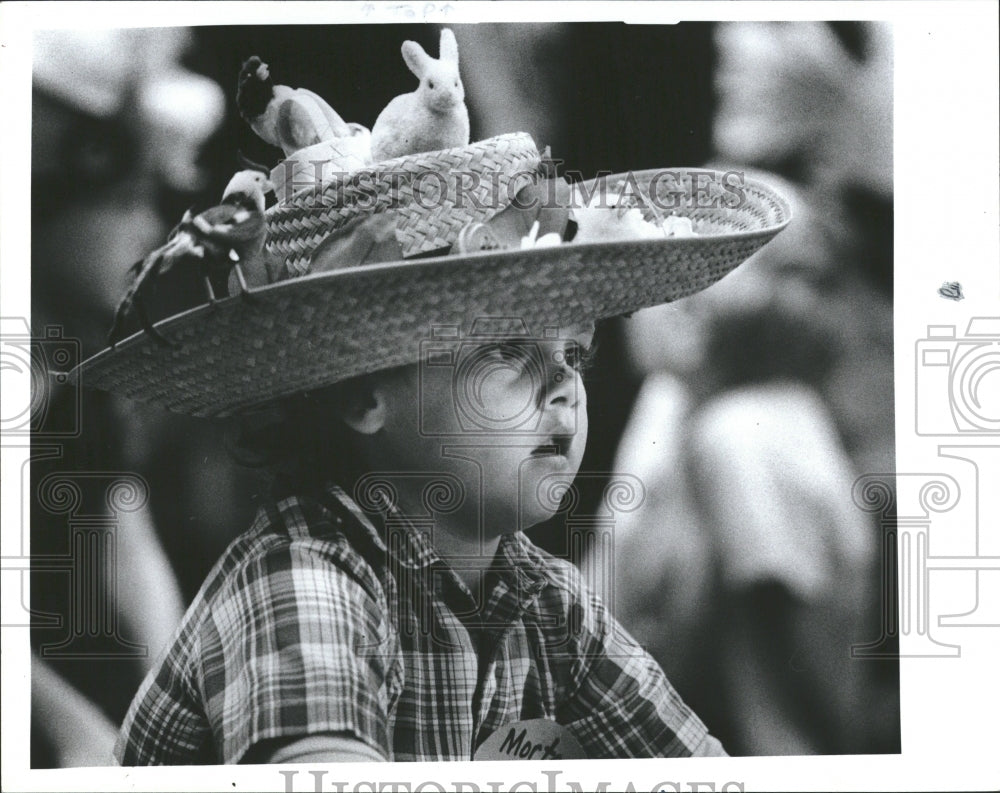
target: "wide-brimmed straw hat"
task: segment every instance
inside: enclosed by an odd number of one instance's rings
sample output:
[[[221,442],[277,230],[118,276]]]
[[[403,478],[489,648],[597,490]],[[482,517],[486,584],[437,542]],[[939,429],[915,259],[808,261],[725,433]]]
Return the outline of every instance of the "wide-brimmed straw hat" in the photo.
[[[647,219],[673,214],[690,219],[695,236],[565,242],[549,247],[520,248],[520,239],[537,220],[567,237],[566,182],[552,177],[529,135],[518,133],[448,150],[404,157],[324,179],[324,183],[293,192],[268,212],[267,250],[282,263],[277,281],[253,290],[250,300],[235,296],[164,319],[155,328],[177,346],[168,348],[141,332],[85,361],[76,372],[79,383],[186,414],[205,417],[238,414],[301,391],[318,389],[358,375],[419,361],[427,343],[474,334],[477,319],[502,317],[528,335],[551,334],[551,329],[621,315],[683,298],[712,285],[770,241],[791,220],[787,202],[768,186],[735,173],[686,168],[668,168],[608,176],[585,185],[587,194],[615,197],[638,189],[640,210]],[[477,251],[479,239],[511,244],[512,248]]]

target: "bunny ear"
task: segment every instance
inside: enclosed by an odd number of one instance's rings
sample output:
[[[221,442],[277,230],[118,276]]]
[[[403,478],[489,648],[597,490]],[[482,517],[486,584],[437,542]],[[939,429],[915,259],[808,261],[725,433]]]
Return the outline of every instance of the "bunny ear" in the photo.
[[[449,28],[444,28],[441,33],[440,42],[440,59],[451,62],[457,65],[459,60],[458,47],[456,39],[453,32]]]
[[[421,45],[413,41],[405,41],[402,45],[401,50],[404,61],[412,73],[419,78],[422,78],[431,59]]]

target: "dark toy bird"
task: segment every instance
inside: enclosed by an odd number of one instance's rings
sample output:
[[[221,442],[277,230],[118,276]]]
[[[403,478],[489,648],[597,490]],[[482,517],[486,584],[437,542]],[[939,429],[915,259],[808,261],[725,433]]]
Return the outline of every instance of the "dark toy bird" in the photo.
[[[237,105],[240,113],[258,136],[266,142],[282,149],[286,157],[303,148],[320,142],[352,135],[351,129],[326,101],[311,91],[302,88],[294,89],[284,85],[275,85],[266,63],[256,56],[252,56],[243,64],[238,78]]]
[[[157,342],[166,346],[176,346],[154,328],[141,301],[144,292],[158,276],[170,270],[177,262],[185,260],[197,263],[204,280],[209,302],[214,305],[216,300],[209,275],[235,268],[242,296],[250,295],[242,269],[261,257],[266,229],[264,212],[266,192],[274,189],[266,175],[258,170],[243,170],[234,175],[225,189],[221,203],[193,217],[189,209],[177,227],[170,233],[167,243],[132,265],[133,282],[118,307],[108,341],[112,348],[120,341],[125,321],[134,309],[144,330]]]

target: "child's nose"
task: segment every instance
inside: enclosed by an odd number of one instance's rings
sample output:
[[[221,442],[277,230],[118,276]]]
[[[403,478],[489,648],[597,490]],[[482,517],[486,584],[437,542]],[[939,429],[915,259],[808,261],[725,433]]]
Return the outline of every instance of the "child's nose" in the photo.
[[[551,368],[545,396],[545,403],[550,406],[563,406],[571,409],[576,407],[584,395],[582,380],[573,368],[564,363],[554,363]]]

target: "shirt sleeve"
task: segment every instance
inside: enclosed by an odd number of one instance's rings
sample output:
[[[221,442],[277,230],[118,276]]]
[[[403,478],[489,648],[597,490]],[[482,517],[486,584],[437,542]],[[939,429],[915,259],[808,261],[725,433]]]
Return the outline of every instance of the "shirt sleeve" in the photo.
[[[558,720],[572,731],[590,758],[674,757],[700,755],[727,756],[721,744],[709,734],[705,725],[683,701],[656,662],[609,613],[602,602],[581,586],[578,598],[571,608],[577,612],[569,621],[577,626],[576,658],[573,663],[574,688],[561,709]]]
[[[394,632],[390,630],[384,595],[372,576],[329,543],[314,539],[293,541],[263,553],[235,572],[215,602],[202,630],[199,684],[221,763],[237,763],[257,742],[322,733],[338,733],[356,737],[384,758],[390,756],[388,717],[399,689],[400,661]]]

